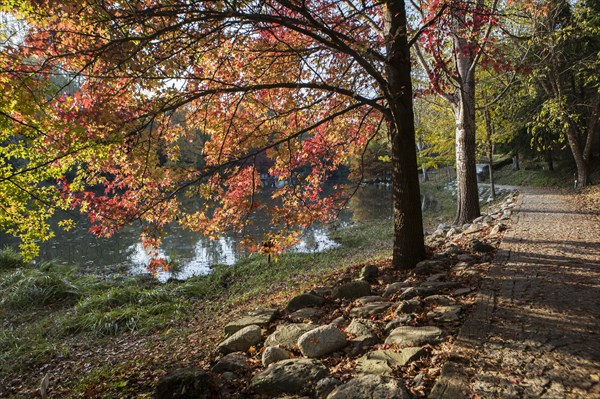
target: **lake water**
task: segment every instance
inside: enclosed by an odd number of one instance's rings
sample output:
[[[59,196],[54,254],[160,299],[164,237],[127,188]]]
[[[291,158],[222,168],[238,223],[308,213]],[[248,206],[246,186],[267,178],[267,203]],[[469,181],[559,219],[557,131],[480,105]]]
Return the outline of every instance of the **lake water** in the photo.
[[[95,274],[106,274],[116,271],[129,271],[135,274],[148,273],[146,267],[151,258],[141,244],[139,227],[131,226],[124,229],[110,238],[97,238],[87,232],[88,225],[83,218],[75,229],[67,232],[58,230],[56,236],[41,245],[40,255],[36,262],[51,260],[66,264],[75,264],[80,266],[87,272]],[[174,227],[168,231],[159,250],[161,255],[175,261],[178,266],[176,272],[161,272],[158,277],[162,282],[170,278],[185,279],[193,275],[209,273],[212,265],[219,264],[232,264],[249,254],[240,244],[240,237],[233,235],[225,235],[216,240],[211,240],[200,234]],[[390,223],[392,213],[391,206],[392,193],[389,186],[381,185],[368,185],[360,188],[349,204],[349,209],[340,215],[339,225],[343,225],[379,220]],[[328,227],[314,226],[303,233],[302,240],[291,250],[299,252],[320,252],[339,245],[329,237]],[[257,217],[254,221],[251,235],[258,238],[269,229],[268,222]],[[0,236],[0,247],[17,244],[14,239]],[[435,199],[425,198],[423,202],[425,210],[436,206]]]

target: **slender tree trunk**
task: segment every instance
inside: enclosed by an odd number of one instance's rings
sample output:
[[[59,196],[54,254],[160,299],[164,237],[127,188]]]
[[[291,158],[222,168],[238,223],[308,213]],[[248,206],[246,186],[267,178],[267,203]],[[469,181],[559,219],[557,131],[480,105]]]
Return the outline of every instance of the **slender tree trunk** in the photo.
[[[474,59],[470,54],[466,40],[458,38],[457,67],[461,81],[460,89],[457,94],[457,99],[453,108],[456,126],[456,161],[458,190],[456,224],[462,224],[467,223],[480,215],[479,199],[476,170],[476,148],[475,99],[475,87],[474,68],[470,68]]]
[[[422,138],[420,136],[417,142],[417,148],[419,152],[419,157],[422,174],[422,181],[424,182],[429,181],[428,173],[424,163],[423,158],[421,154],[424,149],[424,146]]]
[[[388,129],[392,143],[392,174],[394,235],[393,252],[393,264],[395,268],[406,269],[414,267],[419,261],[425,258],[425,253],[417,162],[412,94],[410,53],[408,45],[406,27],[407,23],[404,1],[387,0],[384,9],[384,31],[387,53],[387,61],[386,70],[390,92],[394,99],[389,104],[391,115],[388,119]]]
[[[492,200],[496,198],[495,189],[493,169],[493,163],[494,145],[493,140],[494,134],[494,129],[492,124],[491,115],[488,108],[486,107],[484,112],[486,132],[486,137],[487,151],[489,172],[490,186],[490,197]]]

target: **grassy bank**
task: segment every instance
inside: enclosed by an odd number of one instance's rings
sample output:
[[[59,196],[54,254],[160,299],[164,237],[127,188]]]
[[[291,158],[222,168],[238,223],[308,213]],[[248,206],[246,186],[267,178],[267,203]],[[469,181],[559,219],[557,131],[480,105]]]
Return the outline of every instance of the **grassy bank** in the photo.
[[[263,257],[251,257],[232,266],[216,266],[210,275],[193,277],[185,281],[161,284],[147,276],[130,276],[116,275],[103,279],[81,274],[77,268],[48,263],[39,266],[25,265],[11,249],[0,252],[0,314],[3,324],[0,336],[0,383],[8,389],[6,379],[23,378],[23,386],[30,386],[42,378],[45,371],[63,362],[79,362],[81,355],[98,347],[114,345],[116,339],[138,341],[168,335],[170,341],[189,332],[188,326],[195,320],[222,322],[223,315],[237,308],[256,306],[267,296],[274,294],[285,296],[321,280],[324,275],[347,268],[359,263],[380,259],[388,255],[391,244],[391,226],[374,224],[337,230],[333,237],[343,245],[338,248],[319,254],[287,254],[270,263]],[[90,359],[90,363],[98,363],[84,375],[69,375],[67,397],[75,396],[102,380],[111,379],[98,359]],[[0,388],[0,396],[9,395]]]

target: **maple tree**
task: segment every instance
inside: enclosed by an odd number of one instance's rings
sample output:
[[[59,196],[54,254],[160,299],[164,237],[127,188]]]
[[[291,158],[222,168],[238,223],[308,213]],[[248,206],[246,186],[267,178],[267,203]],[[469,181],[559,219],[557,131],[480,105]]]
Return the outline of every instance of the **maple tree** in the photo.
[[[46,141],[34,130],[28,131],[47,146],[47,161],[28,161],[28,168],[38,170],[45,162],[69,173],[60,179],[61,206],[87,212],[97,235],[108,235],[134,220],[143,222],[145,243],[157,245],[163,226],[175,221],[192,230],[215,236],[228,229],[240,230],[250,221],[249,214],[264,207],[254,194],[262,188],[256,159],[265,155],[272,163],[267,172],[282,184],[272,194],[280,203],[269,209],[274,225],[284,231],[301,229],[315,222],[329,222],[347,199],[343,193],[325,197],[321,187],[330,174],[350,156],[359,156],[384,127],[391,142],[394,222],[394,266],[405,268],[413,266],[425,256],[415,146],[409,46],[417,37],[408,38],[404,1],[172,1],[33,1],[27,16],[31,31],[5,63],[3,87],[32,76],[40,83],[59,70],[79,86],[72,94],[59,90],[43,104],[50,111],[27,116],[7,114],[25,125],[35,119],[47,124]],[[294,241],[295,233],[272,233],[264,239],[270,245],[255,248],[274,252]],[[180,203],[186,195],[198,199],[194,211],[184,210]]]
[[[430,82],[428,93],[436,93],[451,107],[455,121],[455,145],[458,192],[456,223],[461,224],[469,222],[480,214],[476,172],[476,74],[478,65],[483,61],[494,60],[489,56],[495,52],[490,50],[493,39],[492,32],[497,23],[497,1],[488,2],[480,0],[474,2],[462,1],[448,2],[432,1],[410,1],[416,12],[424,33],[415,47],[415,53]]]

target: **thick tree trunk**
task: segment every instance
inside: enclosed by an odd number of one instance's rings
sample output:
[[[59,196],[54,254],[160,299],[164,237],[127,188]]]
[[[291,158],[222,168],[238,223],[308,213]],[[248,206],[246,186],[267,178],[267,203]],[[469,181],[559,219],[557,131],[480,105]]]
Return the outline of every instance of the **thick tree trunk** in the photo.
[[[475,89],[474,68],[471,67],[474,58],[468,54],[466,41],[458,39],[459,47],[457,51],[457,68],[460,77],[461,83],[453,109],[455,118],[456,128],[456,162],[458,190],[456,224],[468,223],[480,215],[479,201],[476,170],[476,142],[475,105]]]
[[[404,1],[389,1],[385,2],[385,37],[387,53],[387,62],[386,71],[388,79],[389,89],[393,98],[389,105],[391,115],[388,119],[388,130],[392,143],[392,164],[393,208],[394,232],[393,255],[393,264],[395,268],[408,269],[413,267],[425,257],[425,253],[420,196],[416,149],[412,95],[410,55],[407,38],[406,27],[406,17]]]

